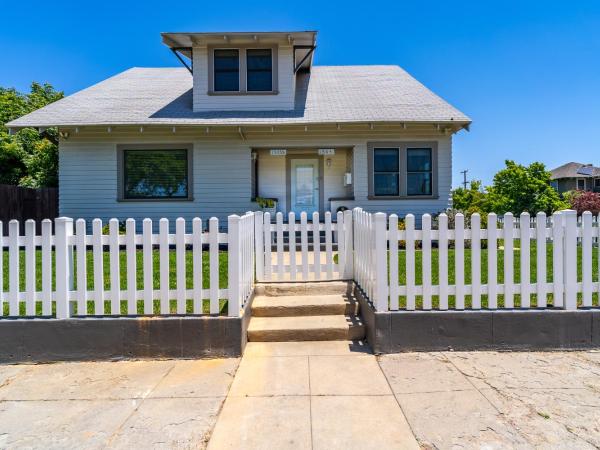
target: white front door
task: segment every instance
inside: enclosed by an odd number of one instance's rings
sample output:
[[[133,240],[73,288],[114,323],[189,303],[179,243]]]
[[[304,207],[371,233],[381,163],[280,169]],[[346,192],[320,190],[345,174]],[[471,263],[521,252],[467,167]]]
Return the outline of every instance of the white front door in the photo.
[[[291,202],[290,211],[295,212],[297,216],[304,211],[309,215],[319,211],[319,166],[318,159],[291,159]]]

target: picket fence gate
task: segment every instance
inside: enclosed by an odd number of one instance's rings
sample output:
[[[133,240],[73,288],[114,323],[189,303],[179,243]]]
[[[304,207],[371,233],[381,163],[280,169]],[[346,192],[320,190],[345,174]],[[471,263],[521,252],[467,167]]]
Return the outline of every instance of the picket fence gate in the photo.
[[[318,212],[314,212],[311,217],[312,221],[308,224],[308,216],[306,212],[301,212],[299,223],[294,212],[289,212],[287,224],[283,220],[283,213],[277,212],[273,224],[270,213],[255,213],[256,217],[255,226],[257,265],[256,270],[257,280],[261,282],[278,281],[313,281],[351,279],[353,262],[353,237],[352,212],[348,211],[336,213],[336,222],[332,222],[332,214],[325,211],[323,224]]]

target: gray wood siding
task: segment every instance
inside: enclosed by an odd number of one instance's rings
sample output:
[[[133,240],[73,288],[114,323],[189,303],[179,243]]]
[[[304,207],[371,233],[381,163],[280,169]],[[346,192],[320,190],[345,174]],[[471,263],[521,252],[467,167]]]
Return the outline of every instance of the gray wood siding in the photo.
[[[114,217],[121,220],[131,217],[138,220],[148,217],[155,220],[165,217],[173,221],[179,216],[189,220],[198,216],[204,219],[215,216],[224,222],[229,214],[242,213],[251,209],[250,152],[248,148],[233,144],[207,144],[194,143],[193,160],[193,179],[191,183],[193,192],[193,201],[155,201],[137,202],[133,201],[117,202],[117,154],[116,143],[100,142],[62,142],[60,148],[59,171],[59,210],[61,215],[89,220],[99,217],[104,221]]]
[[[278,71],[278,94],[272,95],[209,95],[209,68],[208,59],[210,50],[206,47],[194,47],[193,54],[194,73],[193,78],[193,109],[197,112],[226,111],[288,110],[292,110],[294,106],[295,94],[295,76],[293,70],[293,48],[289,46],[279,46],[278,51],[277,66],[273,69]]]
[[[141,132],[119,131],[109,133],[105,130],[85,131],[60,142],[59,175],[59,211],[61,215],[89,220],[98,217],[105,221],[113,217],[120,219],[131,217],[140,220],[146,217],[156,220],[165,217],[173,221],[179,216],[189,220],[200,215],[204,220],[214,215],[224,222],[229,214],[239,214],[257,207],[251,201],[251,149],[298,147],[322,148],[339,147],[353,148],[353,184],[350,188],[354,193],[355,201],[344,201],[344,205],[350,207],[360,206],[369,211],[381,211],[403,215],[408,214],[438,213],[449,207],[452,167],[452,142],[450,137],[442,134],[409,129],[405,132],[377,131],[362,132],[348,131],[340,132],[324,131],[279,133],[246,130],[246,142],[236,133],[222,134],[217,130],[208,133],[197,129],[181,129],[174,133],[168,128]],[[193,143],[193,201],[117,202],[117,144],[141,144],[146,143]],[[390,141],[395,140],[438,141],[438,163],[439,197],[434,199],[368,200],[367,143],[371,141]],[[273,164],[259,163],[259,195],[267,197],[277,197],[285,203],[285,175],[284,158],[272,159]],[[336,157],[329,172],[325,172],[327,196],[345,194],[341,178],[344,170],[343,158]],[[270,176],[265,176],[265,170],[271,171]]]

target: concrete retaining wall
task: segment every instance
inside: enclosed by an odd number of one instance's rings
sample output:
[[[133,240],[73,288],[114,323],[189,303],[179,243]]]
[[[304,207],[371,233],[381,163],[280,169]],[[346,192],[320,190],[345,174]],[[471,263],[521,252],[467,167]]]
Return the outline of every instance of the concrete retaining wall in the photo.
[[[157,317],[91,317],[60,320],[54,319],[1,319],[0,324],[0,362],[37,362],[102,360],[128,358],[192,358],[233,357],[242,355],[247,341],[246,335],[252,298],[245,306],[242,316],[238,318],[201,316]]]
[[[568,311],[556,309],[540,310],[423,311],[376,312],[357,288],[355,296],[359,301],[362,316],[367,328],[367,339],[375,353],[391,353],[412,351],[459,350],[543,350],[600,347],[600,310],[588,310]]]

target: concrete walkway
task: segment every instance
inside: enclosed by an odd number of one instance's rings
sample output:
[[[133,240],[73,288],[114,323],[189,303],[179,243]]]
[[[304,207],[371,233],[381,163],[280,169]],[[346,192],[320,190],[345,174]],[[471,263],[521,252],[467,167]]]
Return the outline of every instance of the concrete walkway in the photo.
[[[418,444],[376,359],[365,345],[341,341],[320,342],[249,343],[209,442],[209,449],[383,449],[419,449]]]

